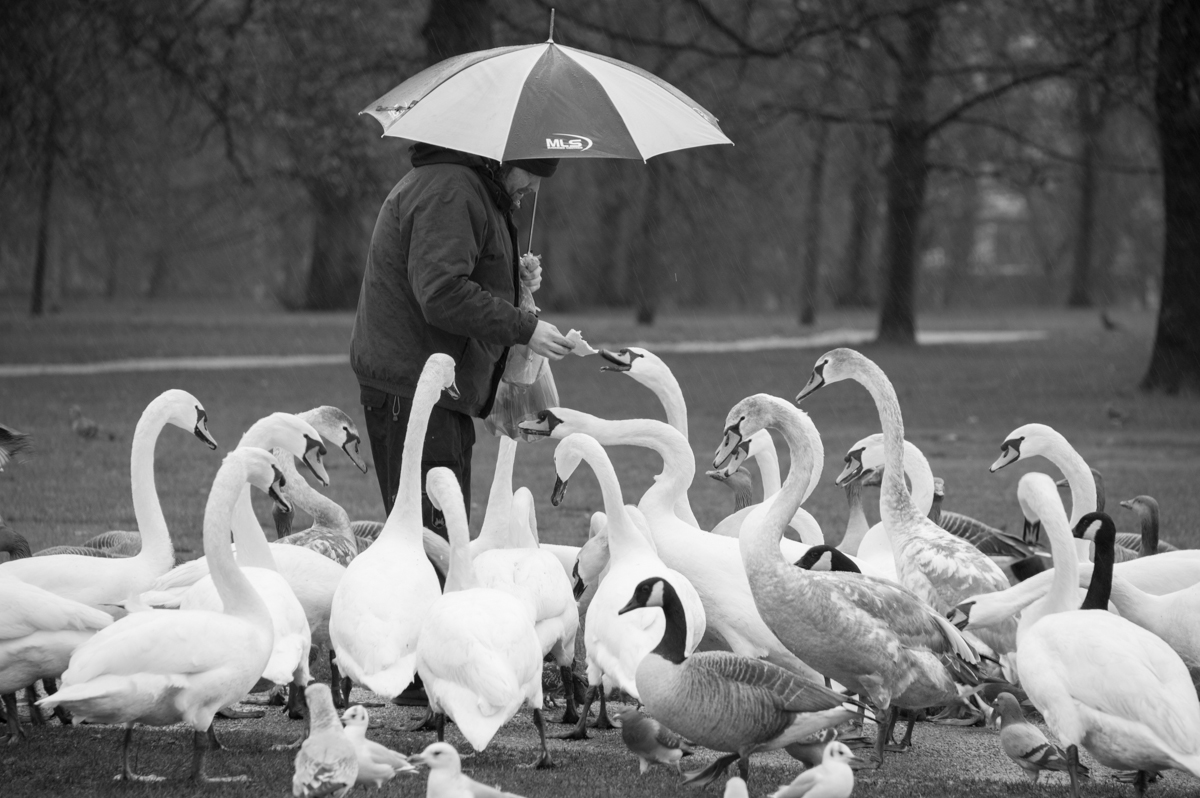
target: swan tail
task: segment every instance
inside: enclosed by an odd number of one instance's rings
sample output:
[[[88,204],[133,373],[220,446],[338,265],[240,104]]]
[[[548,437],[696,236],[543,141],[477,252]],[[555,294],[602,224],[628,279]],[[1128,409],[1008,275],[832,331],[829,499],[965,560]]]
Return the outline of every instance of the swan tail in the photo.
[[[185,689],[189,684],[184,676],[139,673],[128,675],[104,675],[83,683],[62,686],[57,692],[38,701],[38,706],[46,708],[63,707],[69,710],[77,722],[88,720],[101,723],[120,723],[131,717],[143,716],[162,704],[164,696]]]
[[[426,687],[431,697],[431,704],[435,702],[455,721],[464,736],[476,751],[484,751],[500,727],[515,715],[524,701],[524,695],[518,691],[513,693],[507,702],[492,704],[481,697],[469,687],[440,679],[426,680]]]

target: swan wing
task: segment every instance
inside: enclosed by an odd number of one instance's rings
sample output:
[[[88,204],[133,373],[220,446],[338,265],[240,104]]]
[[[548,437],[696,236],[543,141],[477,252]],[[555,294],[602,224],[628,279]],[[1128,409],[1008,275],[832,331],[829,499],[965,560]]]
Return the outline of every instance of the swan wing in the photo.
[[[98,630],[109,626],[114,621],[110,615],[100,610],[57,595],[34,585],[15,580],[0,580],[0,607],[5,608],[0,614],[0,641],[21,638],[39,631]]]

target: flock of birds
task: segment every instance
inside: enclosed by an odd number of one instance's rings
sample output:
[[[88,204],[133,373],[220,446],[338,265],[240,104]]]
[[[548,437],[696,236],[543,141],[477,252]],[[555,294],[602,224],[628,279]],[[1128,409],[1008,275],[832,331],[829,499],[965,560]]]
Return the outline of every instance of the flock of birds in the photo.
[[[178,564],[154,485],[154,447],[167,424],[183,428],[215,450],[201,402],[182,390],[168,390],[147,406],[132,437],[131,482],[138,532],[109,532],[78,546],[32,552],[22,537],[0,523],[0,608],[0,686],[11,745],[23,738],[16,693],[26,691],[32,721],[50,708],[64,721],[124,725],[120,779],[158,780],[135,771],[130,747],[135,725],[185,724],[193,729],[192,779],[219,782],[205,771],[215,715],[238,716],[234,705],[253,692],[285,693],[288,716],[309,721],[295,760],[294,796],[340,795],[427,767],[429,798],[509,795],[463,775],[459,753],[443,739],[448,718],[477,752],[523,708],[529,707],[541,747],[533,768],[555,766],[546,744],[544,669],[555,671],[563,683],[565,739],[586,740],[594,703],[598,728],[613,728],[606,701],[618,689],[639,705],[618,715],[622,738],[645,772],[654,763],[676,768],[689,786],[706,787],[737,763],[724,795],[744,797],[752,754],[783,749],[806,768],[773,798],[846,798],[854,789],[854,771],[910,744],[914,721],[932,715],[951,723],[998,722],[1000,746],[1035,782],[1044,769],[1067,772],[1073,797],[1087,774],[1080,748],[1143,791],[1163,771],[1177,768],[1200,778],[1200,551],[1178,550],[1158,539],[1158,505],[1145,495],[1121,504],[1139,514],[1141,534],[1120,539],[1104,508],[1103,482],[1061,435],[1046,425],[1026,424],[1006,436],[992,471],[1021,459],[1043,456],[1063,473],[1063,483],[1035,471],[1020,478],[1017,497],[1026,522],[1019,536],[941,509],[944,485],[905,435],[899,401],[883,370],[857,351],[836,348],[819,358],[795,402],[757,393],[730,409],[710,474],[734,490],[736,510],[708,532],[701,529],[687,499],[695,470],[683,393],[666,364],[644,348],[599,352],[609,365],[657,393],[668,420],[612,420],[554,407],[519,425],[524,438],[554,438],[555,506],[582,462],[595,473],[604,499],[582,548],[540,543],[531,493],[511,484],[517,442],[503,437],[482,528],[472,541],[458,480],[446,469],[431,469],[423,489],[446,518],[448,542],[421,526],[421,449],[433,405],[454,386],[454,361],[443,354],[428,359],[413,398],[396,502],[386,522],[351,521],[344,509],[309,485],[295,462],[327,486],[323,457],[336,445],[364,472],[355,422],[335,407],[269,415],[254,424],[225,458],[211,486],[203,521],[204,558]],[[796,404],[818,389],[842,380],[858,381],[874,398],[882,430],[852,445],[836,483],[846,490],[850,520],[836,531],[801,508],[821,477],[824,452],[816,425]],[[412,728],[436,731],[437,742],[408,757],[367,739],[368,712],[349,701],[351,684],[388,698],[402,694],[418,676],[428,697],[429,713]],[[649,447],[664,468],[636,504],[627,504],[605,445]],[[279,538],[270,543],[250,504],[251,486],[271,495]],[[0,424],[0,469],[27,446],[28,438]],[[700,746],[723,754],[702,770],[683,772],[680,760]],[[879,524],[866,523],[862,488],[879,485]],[[787,442],[791,466],[784,480],[769,429]],[[310,667],[322,653],[330,659],[330,684],[313,681]],[[765,499],[755,504],[747,462],[757,459]],[[575,676],[576,638],[582,633],[586,677]],[[291,531],[295,508],[313,517],[311,529]],[[1035,709],[1062,745],[1025,719]],[[893,728],[903,716],[908,728],[898,744]],[[862,734],[864,718],[876,724],[874,740]],[[1071,491],[1069,517],[1059,487]]]

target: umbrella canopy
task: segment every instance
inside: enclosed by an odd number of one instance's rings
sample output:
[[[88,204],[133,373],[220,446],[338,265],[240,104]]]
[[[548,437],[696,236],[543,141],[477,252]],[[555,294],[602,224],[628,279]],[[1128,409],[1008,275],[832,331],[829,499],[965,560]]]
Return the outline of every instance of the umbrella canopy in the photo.
[[[375,117],[384,126],[384,135],[420,141],[503,161],[530,158],[607,158],[646,159],[665,152],[712,144],[730,144],[713,115],[672,85],[631,64],[546,41],[535,45],[512,46],[470,53],[445,60],[408,79],[360,112]]]

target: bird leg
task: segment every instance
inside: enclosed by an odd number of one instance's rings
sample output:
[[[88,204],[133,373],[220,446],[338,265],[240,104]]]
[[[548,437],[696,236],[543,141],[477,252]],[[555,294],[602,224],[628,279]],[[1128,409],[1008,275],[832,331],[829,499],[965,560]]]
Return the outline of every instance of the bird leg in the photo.
[[[1139,770],[1134,783],[1138,798],[1143,798],[1146,792],[1149,782],[1149,775],[1147,771],[1143,770]]]
[[[191,780],[199,784],[250,781],[247,775],[219,777],[211,777],[207,775],[205,767],[209,738],[216,739],[208,733],[197,730],[193,731],[193,760]],[[208,732],[212,731],[211,723]]]
[[[617,728],[608,715],[606,707],[606,691],[601,684],[599,691],[599,698],[600,702],[597,720],[592,727],[601,730],[609,730]]]
[[[1079,798],[1078,784],[1079,778],[1079,770],[1078,747],[1073,744],[1067,748],[1068,771],[1070,779],[1070,788],[1072,798]]]
[[[39,708],[36,703],[39,697],[36,689],[36,685],[30,685],[25,688],[25,697],[29,710],[31,726],[44,726],[46,721]]]
[[[54,717],[58,719],[61,725],[65,726],[72,724],[72,718],[69,712],[63,706],[56,706],[53,711]],[[42,680],[42,684],[48,696],[53,695],[57,692],[57,687],[56,680],[52,677],[47,677]]]
[[[8,737],[8,745],[12,746],[17,745],[21,742],[22,738],[27,738],[27,734],[20,723],[15,693],[5,693],[2,697],[6,715],[9,732]]]
[[[707,786],[720,776],[736,761],[741,760],[741,754],[733,753],[721,757],[703,769],[689,772],[683,779],[682,783],[694,788],[702,788]]]
[[[122,773],[114,779],[119,780],[142,782],[151,782],[164,781],[164,777],[151,774],[139,774],[134,771],[131,761],[130,751],[133,734],[133,724],[126,726],[122,748]]]
[[[905,733],[897,748],[889,748],[889,750],[897,750],[902,751],[911,747],[911,737],[914,726],[917,719],[917,711],[908,711],[907,725]]]
[[[587,719],[592,703],[595,698],[596,692],[600,688],[596,686],[589,686],[585,696],[583,708],[579,714],[579,718],[575,728],[569,732],[554,736],[558,739],[571,740],[584,740],[589,739],[587,732]]]
[[[435,715],[435,724],[437,739],[438,742],[444,742],[444,730],[446,719],[446,714],[443,712],[437,712]]]
[[[563,684],[565,700],[565,707],[564,712],[561,718],[558,722],[562,724],[574,724],[578,722],[579,718],[575,701],[573,677],[573,672],[570,666],[560,666],[560,674]]]
[[[225,748],[224,744],[219,739],[215,731],[215,727],[211,722],[207,730],[207,739],[213,749],[220,750]]]
[[[307,708],[303,686],[292,683],[287,686],[288,694],[286,707],[286,711],[289,718],[293,720],[302,720],[306,718],[307,714]]]
[[[330,685],[335,708],[340,710],[348,708],[350,704],[351,681],[347,678],[343,679],[336,662],[336,654],[331,647],[328,653],[330,669]]]
[[[530,765],[534,769],[547,769],[557,767],[552,760],[547,748],[544,724],[544,720],[540,709],[533,709],[533,722],[538,732],[541,746],[541,755]]]

